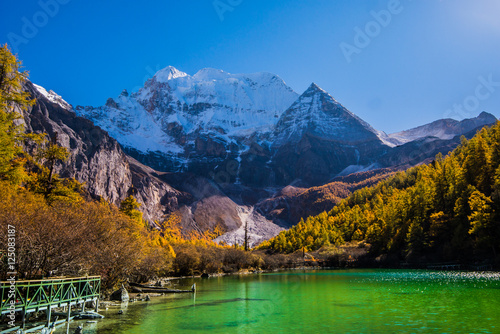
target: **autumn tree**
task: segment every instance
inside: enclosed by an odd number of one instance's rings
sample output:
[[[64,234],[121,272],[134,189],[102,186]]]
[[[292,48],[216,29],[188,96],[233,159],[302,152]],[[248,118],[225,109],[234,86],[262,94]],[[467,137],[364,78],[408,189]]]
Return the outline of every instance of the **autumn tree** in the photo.
[[[492,250],[495,257],[496,257],[495,243],[497,243],[498,222],[493,221],[492,218],[494,214],[492,207],[492,200],[476,189],[471,195],[469,199],[469,203],[471,210],[471,215],[467,218],[469,218],[471,229],[470,227],[469,233],[474,236],[479,247],[486,247]]]
[[[26,174],[23,167],[25,162],[21,145],[24,138],[19,120],[21,116],[18,112],[25,110],[30,106],[34,104],[35,100],[30,98],[29,93],[23,91],[23,83],[27,80],[28,72],[21,72],[22,63],[11,52],[6,43],[4,46],[0,47],[0,179],[7,180],[13,183],[18,183],[26,178]]]
[[[142,205],[138,203],[134,196],[130,195],[121,202],[120,207],[120,211],[122,212],[133,220],[138,224],[142,224],[142,212],[137,209]]]

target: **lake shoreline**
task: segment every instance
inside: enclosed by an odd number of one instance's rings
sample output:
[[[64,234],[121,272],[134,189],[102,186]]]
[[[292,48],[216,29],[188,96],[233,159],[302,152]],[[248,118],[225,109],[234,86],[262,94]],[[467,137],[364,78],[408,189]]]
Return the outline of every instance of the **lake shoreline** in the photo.
[[[364,268],[337,268],[329,270],[317,267],[303,267],[291,269],[214,275],[209,279],[202,279],[199,275],[186,277],[169,277],[170,281],[187,286],[196,283],[198,289],[196,294],[151,295],[150,301],[115,302],[102,304],[102,313],[106,318],[95,323],[79,323],[96,334],[107,333],[119,334],[126,333],[166,332],[185,333],[209,331],[213,333],[226,333],[239,329],[243,333],[282,331],[311,333],[324,331],[327,326],[339,333],[370,332],[376,333],[395,332],[436,333],[446,332],[465,333],[480,329],[491,332],[500,327],[500,320],[496,311],[500,304],[500,272],[478,272]]]

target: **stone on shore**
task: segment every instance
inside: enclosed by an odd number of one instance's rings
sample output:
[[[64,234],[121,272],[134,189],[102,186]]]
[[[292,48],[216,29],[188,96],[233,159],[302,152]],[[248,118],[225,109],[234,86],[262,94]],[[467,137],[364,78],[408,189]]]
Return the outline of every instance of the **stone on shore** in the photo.
[[[129,296],[128,292],[122,284],[122,287],[111,294],[111,295],[110,299],[112,300],[124,302],[129,301]]]

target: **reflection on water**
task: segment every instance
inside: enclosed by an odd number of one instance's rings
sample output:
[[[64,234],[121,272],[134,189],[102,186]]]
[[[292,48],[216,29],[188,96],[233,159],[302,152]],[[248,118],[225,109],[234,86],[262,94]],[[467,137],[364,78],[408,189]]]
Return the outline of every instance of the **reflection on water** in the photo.
[[[422,333],[500,333],[500,273],[487,272],[451,272],[399,270],[339,270],[333,271],[284,272],[280,273],[185,280],[182,285],[189,286],[196,282],[198,289],[196,294],[180,294],[154,298],[148,302],[131,303],[100,312],[107,317],[95,323],[75,322],[71,324],[70,333],[81,323],[84,327],[84,333],[93,334],[112,333],[116,334],[129,333],[260,333],[386,333],[399,332]],[[55,333],[66,333],[65,329]],[[117,314],[121,308],[123,314]]]

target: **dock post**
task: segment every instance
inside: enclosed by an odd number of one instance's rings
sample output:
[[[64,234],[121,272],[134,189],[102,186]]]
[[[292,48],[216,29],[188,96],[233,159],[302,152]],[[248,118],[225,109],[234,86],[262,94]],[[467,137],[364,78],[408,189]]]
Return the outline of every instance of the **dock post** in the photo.
[[[49,304],[47,307],[47,327],[50,328],[51,323],[50,319],[51,321],[51,308]]]
[[[97,314],[99,305],[99,300],[98,297],[95,301],[95,311]]]
[[[68,302],[67,309],[67,321],[66,334],[69,334],[70,325],[71,313],[71,304],[72,303]]]

